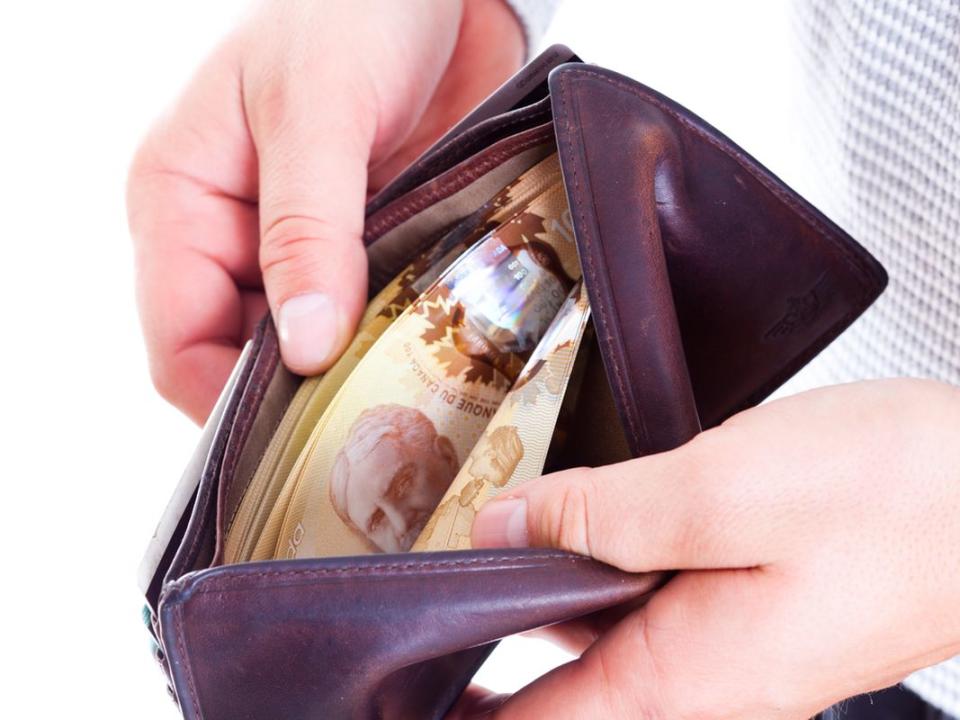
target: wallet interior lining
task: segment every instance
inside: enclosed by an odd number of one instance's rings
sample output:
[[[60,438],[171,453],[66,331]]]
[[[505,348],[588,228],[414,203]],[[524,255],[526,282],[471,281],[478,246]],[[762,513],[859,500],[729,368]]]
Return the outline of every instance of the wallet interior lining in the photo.
[[[474,211],[510,182],[555,150],[551,125],[540,126],[503,140],[401,198],[368,218],[365,236],[369,261],[369,284],[371,297],[398,274],[409,262],[439,239],[440,234]]]
[[[282,363],[277,363],[245,441],[244,446],[231,473],[231,481],[223,483],[219,510],[222,520],[218,520],[218,526],[222,526],[222,533],[229,531],[243,496],[247,490],[274,434],[303,378],[288,371]]]
[[[548,96],[535,103],[510,111],[483,121],[450,139],[440,147],[426,152],[404,175],[402,182],[391,183],[369,202],[367,210],[368,216],[377,213],[391,203],[460,164],[475,158],[477,154],[502,140],[517,137],[524,131],[549,123],[551,119],[551,108]]]

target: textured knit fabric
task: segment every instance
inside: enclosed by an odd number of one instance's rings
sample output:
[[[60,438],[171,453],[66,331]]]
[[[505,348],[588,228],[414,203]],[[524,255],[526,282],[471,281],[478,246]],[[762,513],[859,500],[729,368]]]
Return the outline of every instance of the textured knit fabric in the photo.
[[[808,86],[804,127],[810,131],[810,147],[825,191],[816,204],[878,257],[890,274],[890,286],[874,307],[811,365],[802,377],[810,386],[883,376],[929,377],[960,384],[960,0],[795,0],[796,27]],[[960,662],[960,658],[911,676],[904,684],[936,706],[960,718]]]
[[[925,702],[915,694],[899,686],[898,686],[850,699],[835,707],[826,710],[816,720],[952,720],[949,716]]]

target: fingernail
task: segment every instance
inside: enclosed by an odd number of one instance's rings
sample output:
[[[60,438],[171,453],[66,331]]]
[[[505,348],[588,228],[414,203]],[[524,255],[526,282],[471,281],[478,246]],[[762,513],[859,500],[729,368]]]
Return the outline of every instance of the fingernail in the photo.
[[[471,538],[474,547],[481,548],[526,547],[528,543],[527,528],[527,502],[525,498],[510,498],[489,503],[481,509],[474,521]]]
[[[328,363],[331,354],[338,345],[339,321],[338,309],[330,297],[322,293],[309,293],[290,298],[283,303],[278,314],[278,333],[285,362],[293,370],[303,372],[317,372]]]

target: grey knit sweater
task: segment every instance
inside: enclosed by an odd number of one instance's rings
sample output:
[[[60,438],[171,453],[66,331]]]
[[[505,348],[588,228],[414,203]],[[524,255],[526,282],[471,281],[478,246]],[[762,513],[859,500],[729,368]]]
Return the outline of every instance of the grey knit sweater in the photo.
[[[888,269],[890,287],[871,310],[813,363],[803,377],[812,386],[874,377],[895,376],[929,377],[960,385],[960,0],[795,0],[795,18],[808,92],[805,128],[809,131],[809,148],[817,162],[825,192],[817,199],[821,209],[866,245]],[[934,705],[960,718],[960,657],[952,661],[910,676],[905,684]]]
[[[795,24],[806,76],[808,148],[817,162],[824,191],[817,201],[823,211],[868,246],[890,272],[890,287],[876,305],[808,368],[791,389],[883,376],[931,377],[960,385],[960,0],[795,0]],[[959,658],[911,676],[905,684],[932,703],[960,719],[960,662]],[[556,6],[558,0],[509,0],[524,23],[529,47],[534,49]]]

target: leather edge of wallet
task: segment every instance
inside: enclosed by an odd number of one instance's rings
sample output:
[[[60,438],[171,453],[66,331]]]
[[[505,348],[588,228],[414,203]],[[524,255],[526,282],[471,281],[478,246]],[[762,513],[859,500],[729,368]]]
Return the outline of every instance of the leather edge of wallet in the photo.
[[[739,411],[757,404],[790,378],[835,339],[877,299],[887,285],[888,277],[884,268],[862,245],[769,170],[720,131],[686,108],[654,90],[628,77],[602,67],[569,62],[554,68],[550,74],[551,94],[570,92],[563,85],[578,82],[609,84],[662,111],[688,131],[692,132],[731,158],[792,214],[802,220],[810,231],[831,245],[845,261],[861,287],[860,297],[851,304],[842,318],[808,343],[804,350],[792,356],[770,377],[759,381],[753,391],[747,393],[737,402],[722,410],[717,417],[700,417],[704,427],[710,427]],[[565,112],[554,105],[555,124]]]
[[[542,580],[528,587],[522,582],[510,583],[511,593],[516,595],[519,619],[500,620],[497,632],[481,631],[461,648],[431,647],[431,651],[413,659],[413,665],[456,651],[484,646],[506,636],[634,600],[646,598],[670,577],[665,573],[627,573],[593,559],[563,551],[543,549],[502,550],[493,549],[430,553],[301,559],[221,566],[187,574],[166,586],[159,607],[161,637],[167,653],[167,661],[183,716],[188,719],[204,717],[204,679],[194,672],[190,648],[207,633],[223,642],[223,629],[210,624],[203,615],[222,611],[224,598],[260,594],[281,593],[290,586],[339,589],[348,588],[355,580],[365,584],[375,579],[378,588],[393,580],[407,584],[410,579],[425,580],[418,586],[437,603],[455,602],[455,598],[436,592],[435,584],[448,582],[462,572],[521,573],[528,569],[564,588],[572,577],[583,588],[589,588],[588,600],[572,601],[565,595],[547,607],[540,599],[535,603],[522,602],[521,597],[541,598],[545,590]],[[332,657],[337,656],[336,645],[329,649]],[[200,618],[190,617],[199,610]]]

